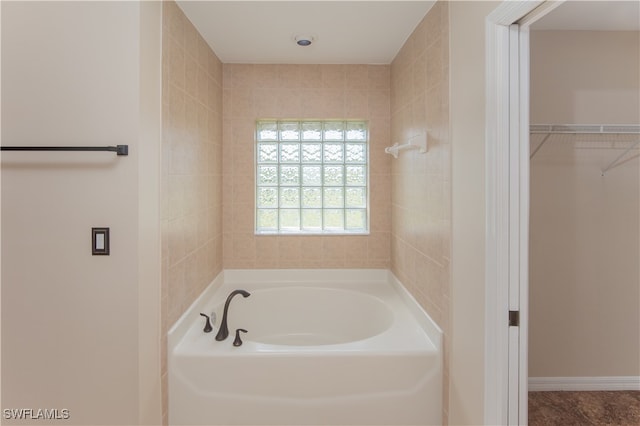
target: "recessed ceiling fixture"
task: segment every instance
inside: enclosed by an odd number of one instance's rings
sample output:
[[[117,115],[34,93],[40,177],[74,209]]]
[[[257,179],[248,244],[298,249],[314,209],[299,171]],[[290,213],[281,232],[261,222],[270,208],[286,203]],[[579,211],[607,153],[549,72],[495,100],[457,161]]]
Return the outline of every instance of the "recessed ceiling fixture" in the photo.
[[[309,35],[298,35],[294,37],[294,41],[295,41],[297,45],[305,47],[310,45],[314,42],[315,38],[313,36]]]

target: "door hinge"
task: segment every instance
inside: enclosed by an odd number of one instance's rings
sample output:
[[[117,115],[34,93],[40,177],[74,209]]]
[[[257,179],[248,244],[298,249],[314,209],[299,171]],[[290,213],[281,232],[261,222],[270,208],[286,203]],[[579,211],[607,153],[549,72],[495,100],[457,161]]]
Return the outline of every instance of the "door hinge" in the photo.
[[[513,326],[517,327],[520,325],[519,316],[519,311],[509,311],[509,326]]]

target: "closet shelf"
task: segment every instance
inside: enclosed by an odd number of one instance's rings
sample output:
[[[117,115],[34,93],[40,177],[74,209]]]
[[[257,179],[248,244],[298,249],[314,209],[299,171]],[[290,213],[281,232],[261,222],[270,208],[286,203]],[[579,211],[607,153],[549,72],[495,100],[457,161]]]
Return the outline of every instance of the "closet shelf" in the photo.
[[[640,125],[586,125],[564,124],[532,124],[530,127],[530,133],[534,134],[538,134],[542,133],[547,134],[640,134]]]
[[[576,147],[583,148],[590,148],[611,149],[624,150],[621,154],[606,167],[602,169],[602,175],[631,158],[626,155],[640,145],[640,125],[635,124],[631,125],[587,125],[565,124],[532,124],[530,127],[530,134],[543,136],[541,141],[530,154],[530,159],[532,159],[545,143],[550,141],[557,142],[570,142],[576,144]]]

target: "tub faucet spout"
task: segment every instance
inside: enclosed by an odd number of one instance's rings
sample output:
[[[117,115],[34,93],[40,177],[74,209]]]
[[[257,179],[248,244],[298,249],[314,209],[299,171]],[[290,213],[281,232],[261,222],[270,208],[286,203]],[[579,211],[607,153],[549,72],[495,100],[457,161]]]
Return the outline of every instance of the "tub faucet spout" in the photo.
[[[215,340],[219,341],[223,341],[228,337],[229,333],[227,322],[228,309],[232,299],[235,295],[240,294],[245,298],[251,295],[250,293],[244,290],[233,290],[229,295],[226,300],[224,307],[223,315],[219,330],[215,338]]]

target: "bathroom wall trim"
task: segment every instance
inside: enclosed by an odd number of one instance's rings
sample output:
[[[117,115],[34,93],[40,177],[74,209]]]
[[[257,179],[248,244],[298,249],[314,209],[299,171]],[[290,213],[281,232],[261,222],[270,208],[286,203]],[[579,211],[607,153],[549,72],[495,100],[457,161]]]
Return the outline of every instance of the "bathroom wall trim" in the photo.
[[[528,387],[529,391],[616,391],[627,390],[640,391],[640,376],[613,376],[609,377],[602,376],[598,377],[530,377]]]

